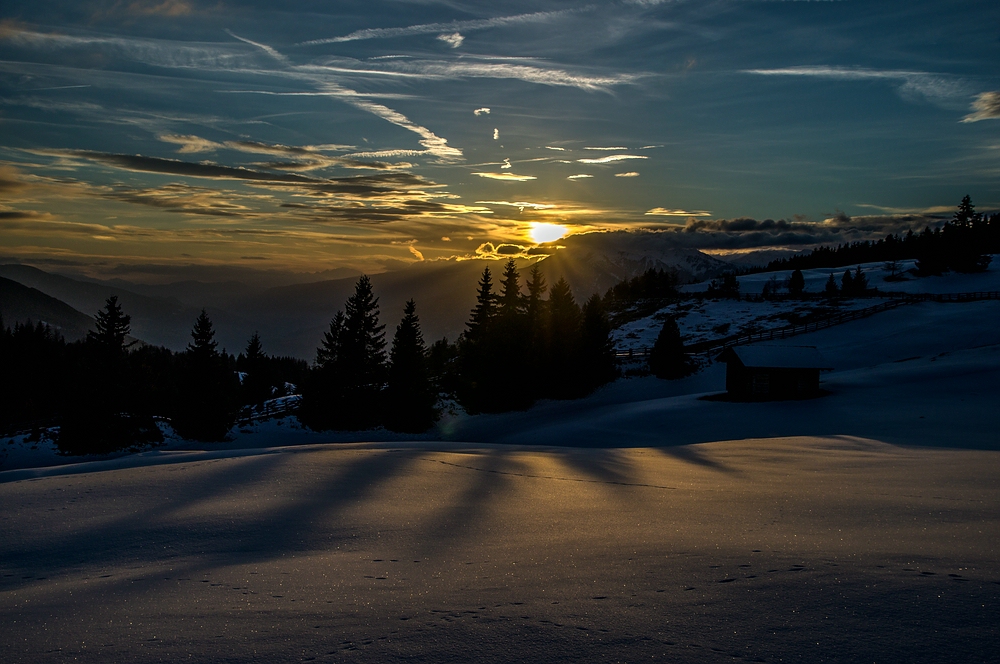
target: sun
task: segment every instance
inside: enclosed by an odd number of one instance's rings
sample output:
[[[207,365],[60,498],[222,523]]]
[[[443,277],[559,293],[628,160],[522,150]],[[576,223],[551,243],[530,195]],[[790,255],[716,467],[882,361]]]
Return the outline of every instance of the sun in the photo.
[[[563,237],[567,232],[567,228],[561,225],[541,222],[533,222],[530,224],[529,235],[534,242],[538,244],[555,241]]]

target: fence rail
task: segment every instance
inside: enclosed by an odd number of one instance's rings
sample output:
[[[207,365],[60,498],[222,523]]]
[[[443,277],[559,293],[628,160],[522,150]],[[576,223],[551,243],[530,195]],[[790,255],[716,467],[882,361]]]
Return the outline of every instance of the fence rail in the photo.
[[[787,338],[828,328],[833,326],[860,319],[907,304],[925,301],[948,302],[968,302],[986,300],[1000,300],[1000,291],[980,291],[976,292],[936,294],[923,293],[917,294],[898,294],[892,299],[866,308],[838,313],[807,323],[791,325],[764,331],[702,341],[685,346],[686,354],[700,354],[723,350],[728,347],[763,341]],[[621,361],[649,357],[650,347],[642,347],[615,352],[617,359]]]
[[[286,415],[297,410],[301,397],[298,395],[290,395],[288,396],[269,400],[258,406],[244,406],[241,410],[236,419],[236,425],[247,425],[252,424],[255,420],[259,421]]]

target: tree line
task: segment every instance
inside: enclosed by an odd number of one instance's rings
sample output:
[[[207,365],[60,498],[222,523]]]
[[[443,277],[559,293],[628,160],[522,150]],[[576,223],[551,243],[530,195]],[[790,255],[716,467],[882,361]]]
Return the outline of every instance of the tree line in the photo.
[[[488,265],[478,283],[476,302],[464,331],[453,344],[444,339],[426,346],[413,299],[407,303],[387,355],[384,325],[379,322],[379,306],[368,277],[362,276],[343,310],[335,314],[317,352],[316,360],[303,389],[298,418],[314,429],[363,429],[381,426],[401,432],[424,432],[437,420],[439,399],[454,399],[469,413],[498,412],[527,408],[540,398],[569,399],[583,396],[617,376],[611,326],[601,298],[593,295],[582,307],[577,304],[566,280],[561,278],[550,289],[536,264],[523,286],[515,261],[507,261],[498,288]]]
[[[799,269],[830,268],[861,263],[897,261],[916,258],[916,268],[919,276],[938,275],[950,270],[969,273],[987,270],[991,260],[990,254],[1000,253],[1000,213],[985,215],[976,212],[970,198],[967,194],[962,200],[952,218],[936,229],[926,228],[919,233],[891,234],[880,240],[847,243],[836,246],[817,247],[809,252],[772,261],[765,267],[750,269],[745,273]]]
[[[190,343],[182,353],[130,340],[130,316],[124,312],[114,295],[95,316],[95,328],[82,340],[68,343],[57,331],[42,323],[16,322],[11,328],[0,322],[0,365],[5,373],[0,383],[0,433],[32,429],[36,438],[43,428],[59,426],[57,444],[62,451],[75,454],[102,453],[163,440],[155,418],[167,417],[176,431],[186,438],[208,441],[223,439],[234,424],[241,406],[257,404],[285,393],[290,385],[300,383],[309,369],[305,362],[296,358],[265,355],[257,334],[252,337],[245,352],[235,356],[219,350],[210,317],[203,310],[193,325]]]
[[[497,289],[489,266],[484,269],[466,329],[453,344],[444,339],[428,346],[423,337],[415,301],[407,302],[389,345],[371,280],[363,275],[343,308],[334,315],[312,362],[266,354],[256,332],[238,357],[219,349],[211,320],[204,310],[193,324],[189,346],[181,353],[131,340],[130,318],[113,295],[95,317],[95,328],[83,340],[70,343],[44,323],[19,322],[8,328],[0,320],[0,364],[5,374],[0,384],[0,433],[59,426],[57,443],[63,451],[76,454],[97,453],[163,441],[155,418],[166,417],[181,436],[202,441],[224,440],[241,409],[293,391],[302,393],[297,417],[312,429],[362,430],[381,426],[399,432],[425,432],[438,419],[440,399],[454,399],[471,414],[527,408],[539,398],[567,399],[581,397],[617,376],[611,327],[602,298],[596,295],[580,306],[563,278],[550,287],[536,265],[523,288],[515,262],[508,261]]]

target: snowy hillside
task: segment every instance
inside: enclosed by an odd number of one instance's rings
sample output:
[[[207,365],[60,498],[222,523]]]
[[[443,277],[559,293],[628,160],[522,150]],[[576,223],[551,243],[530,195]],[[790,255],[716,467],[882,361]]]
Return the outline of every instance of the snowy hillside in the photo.
[[[682,302],[668,306],[653,315],[625,324],[614,332],[615,341],[621,350],[649,348],[653,344],[665,317],[670,315],[675,317],[684,340],[688,344],[731,335],[764,331],[800,322],[807,316],[822,316],[838,312],[867,308],[881,301],[870,299],[850,299],[831,302],[808,300],[779,300],[756,302],[708,299]],[[883,293],[956,293],[986,291],[1000,291],[1000,261],[995,258],[987,272],[975,274],[948,273],[942,276],[918,278],[908,272],[916,261],[901,261],[902,280],[885,280],[891,273],[880,263],[860,264],[872,287]],[[775,278],[784,285],[792,271],[780,271],[739,276],[740,291],[742,295],[762,293],[765,284]],[[855,271],[858,265],[831,269],[803,270],[807,292],[820,293],[832,273],[838,283],[845,270]],[[708,280],[681,287],[681,291],[692,293],[706,291]]]
[[[999,395],[995,377],[1000,374],[1000,301],[912,304],[868,318],[774,343],[817,346],[836,371],[823,377],[823,387],[834,393],[826,398],[803,402],[762,404],[724,404],[699,400],[697,396],[724,390],[724,366],[712,363],[694,376],[672,382],[649,377],[619,380],[583,400],[540,403],[527,412],[472,417],[458,412],[446,413],[436,428],[416,438],[384,431],[321,433],[303,429],[292,416],[234,428],[227,443],[200,444],[180,439],[164,424],[167,443],[141,457],[151,464],[182,451],[258,449],[329,442],[374,441],[397,444],[402,440],[494,442],[570,446],[669,445],[757,436],[851,433],[919,444],[996,446],[992,412]],[[693,341],[788,324],[788,319],[814,312],[823,303],[789,301],[745,302],[707,300],[676,304],[657,314],[675,313],[683,334]],[[0,481],[14,477],[3,470],[98,460],[60,457],[50,439],[32,441],[23,436],[0,441]],[[983,274],[956,274],[890,283],[895,289],[911,292],[954,292],[1000,290],[1000,265]],[[661,324],[655,315],[626,325],[615,333],[622,348],[650,346]],[[805,273],[808,290],[818,289],[825,282],[830,270],[810,270]],[[772,275],[751,275],[741,278],[741,289],[749,292]],[[879,266],[867,265],[862,268],[881,289],[886,283]],[[840,310],[871,306],[871,299],[842,302]]]

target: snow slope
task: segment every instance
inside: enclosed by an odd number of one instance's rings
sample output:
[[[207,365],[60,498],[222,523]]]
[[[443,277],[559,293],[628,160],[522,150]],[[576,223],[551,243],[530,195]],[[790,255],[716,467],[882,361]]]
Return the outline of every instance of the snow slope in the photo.
[[[313,434],[277,420],[236,433],[229,444],[197,446],[175,440],[161,450],[88,463],[0,473],[0,662],[390,662],[821,661],[938,662],[995,661],[1000,602],[996,544],[1000,537],[1000,449],[995,415],[1000,389],[1000,301],[953,304],[923,302],[783,342],[816,345],[835,368],[822,382],[831,395],[807,401],[743,404],[698,399],[723,389],[724,369],[718,363],[684,380],[620,379],[583,401],[541,403],[527,412],[475,417],[452,415],[442,421],[434,440],[349,443],[353,435]]]

